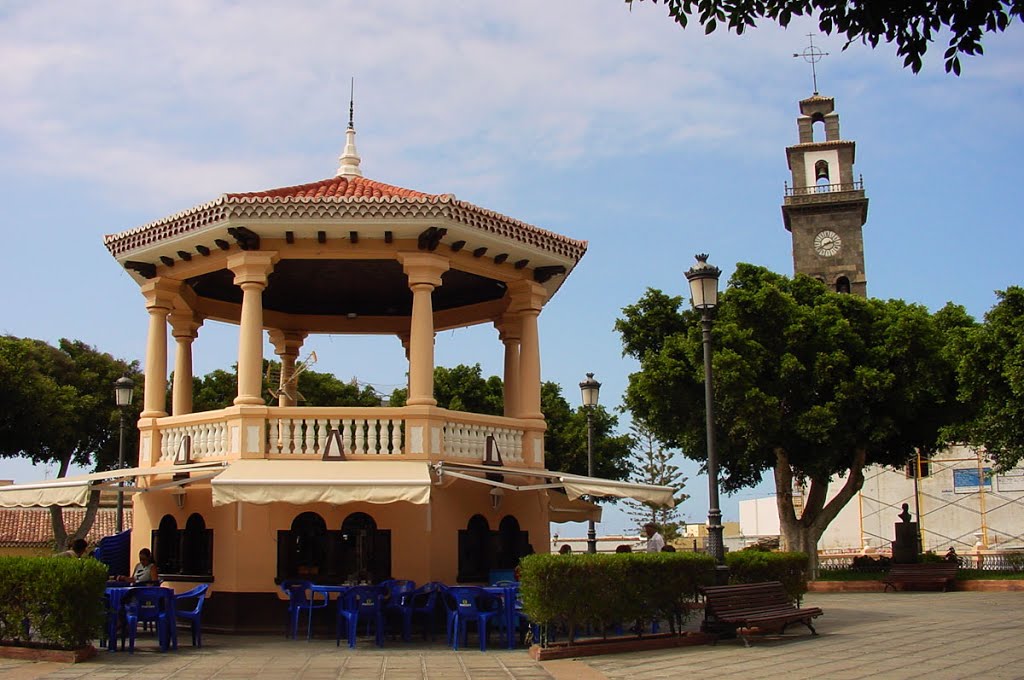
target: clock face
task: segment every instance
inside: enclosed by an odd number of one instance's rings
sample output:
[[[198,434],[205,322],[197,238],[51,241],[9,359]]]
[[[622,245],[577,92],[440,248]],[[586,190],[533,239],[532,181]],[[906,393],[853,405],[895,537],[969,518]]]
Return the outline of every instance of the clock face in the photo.
[[[830,257],[838,253],[841,247],[841,240],[838,234],[830,230],[824,230],[815,235],[813,244],[815,251],[820,255],[824,257]]]

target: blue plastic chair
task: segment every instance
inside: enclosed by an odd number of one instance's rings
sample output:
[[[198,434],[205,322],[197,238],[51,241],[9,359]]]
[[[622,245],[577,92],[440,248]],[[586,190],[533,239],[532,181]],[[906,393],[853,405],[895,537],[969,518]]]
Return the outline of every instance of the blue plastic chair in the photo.
[[[416,589],[415,582],[410,580],[392,579],[383,581],[378,585],[386,590],[386,596],[383,608],[385,620],[393,616],[399,618],[402,624],[402,639],[407,642],[411,640],[411,610],[412,602],[409,597]]]
[[[424,618],[424,638],[429,638],[432,642],[436,607],[438,598],[444,588],[440,582],[430,582],[405,595],[404,597],[406,604],[404,611],[403,633],[407,641],[411,636],[411,630],[414,617],[418,615]]]
[[[169,588],[155,587],[133,587],[125,600],[125,625],[122,635],[122,650],[124,646],[124,634],[128,635],[129,652],[133,654],[138,624],[152,622],[155,626],[161,650],[166,652],[169,647],[177,648],[176,623],[173,618],[174,604],[173,592]]]
[[[454,649],[458,651],[460,640],[465,644],[468,622],[476,621],[480,643],[480,651],[486,651],[489,621],[493,618],[500,618],[504,613],[500,598],[492,597],[481,588],[469,586],[448,587],[445,593],[445,600],[451,614],[449,618],[449,640],[453,642]]]
[[[175,612],[176,618],[185,620],[190,622],[192,639],[192,645],[196,647],[202,647],[201,626],[201,613],[205,599],[205,594],[209,588],[209,584],[200,584],[191,590],[175,595]],[[187,609],[182,608],[182,600],[196,599],[195,608]]]
[[[375,629],[375,640],[378,647],[383,647],[384,625],[384,612],[383,607],[387,592],[386,587],[378,586],[354,586],[343,593],[338,601],[338,607],[336,637],[336,646],[340,646],[343,624],[345,628],[349,647],[354,649],[357,636],[358,624],[361,618],[368,622],[373,622]]]
[[[329,596],[323,592],[323,599],[319,598],[313,590],[313,584],[307,580],[292,579],[281,582],[280,589],[289,597],[288,616],[288,628],[285,636],[296,640],[298,622],[301,610],[306,610],[308,615],[307,634],[307,640],[311,639],[313,609],[326,608],[329,602]]]

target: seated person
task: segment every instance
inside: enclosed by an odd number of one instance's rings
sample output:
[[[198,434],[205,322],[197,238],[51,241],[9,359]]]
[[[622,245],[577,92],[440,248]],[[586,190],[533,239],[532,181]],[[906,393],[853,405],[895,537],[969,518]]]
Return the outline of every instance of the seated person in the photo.
[[[157,566],[153,558],[152,552],[147,548],[142,548],[139,553],[139,563],[136,564],[131,577],[123,576],[119,577],[119,580],[127,581],[136,585],[155,586],[159,584],[159,578]]]
[[[62,557],[81,558],[85,552],[88,545],[87,541],[81,538],[78,538],[70,543],[69,549],[56,555]]]

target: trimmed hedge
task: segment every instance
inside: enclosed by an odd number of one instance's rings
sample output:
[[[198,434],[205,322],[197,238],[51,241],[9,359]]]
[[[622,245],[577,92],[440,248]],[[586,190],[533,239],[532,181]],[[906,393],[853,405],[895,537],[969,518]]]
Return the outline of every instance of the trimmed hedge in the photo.
[[[689,553],[625,553],[627,554],[533,555],[522,559],[520,586],[524,611],[530,619],[546,627],[554,625],[563,626],[570,632],[583,625],[602,631],[617,623],[628,623],[655,618],[681,624],[689,615],[688,603],[695,601],[698,586],[710,583],[713,577],[713,560],[706,555]]]
[[[798,605],[807,590],[807,582],[808,556],[801,552],[768,552],[745,550],[726,554],[725,560],[729,570],[729,583],[755,583],[769,581],[780,581],[793,602]]]
[[[24,646],[42,646],[69,649],[80,648],[101,635],[105,619],[104,589],[107,579],[107,566],[97,560],[60,557],[0,557],[0,644]]]

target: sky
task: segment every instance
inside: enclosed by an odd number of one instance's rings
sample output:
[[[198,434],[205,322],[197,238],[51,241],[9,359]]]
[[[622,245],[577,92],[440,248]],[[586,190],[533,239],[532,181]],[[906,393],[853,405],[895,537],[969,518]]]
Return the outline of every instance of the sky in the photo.
[[[819,92],[835,98],[843,138],[857,142],[856,164],[870,202],[864,235],[868,294],[920,303],[934,310],[953,300],[979,318],[996,302],[994,291],[1021,284],[1020,188],[1024,132],[1024,32],[1019,24],[984,40],[985,56],[966,59],[961,78],[942,69],[943,41],[931,47],[920,75],[903,68],[893,46],[869,47],[818,34],[813,21],[797,21],[786,31],[767,21],[743,36],[676,27],[661,5],[604,0],[477,2],[211,2],[6,2],[0,10],[0,231],[5,249],[0,275],[0,333],[51,341],[78,338],[118,357],[142,360],[148,321],[137,286],[104,249],[102,238],[233,192],[293,185],[333,177],[344,142],[351,77],[355,79],[357,144],[365,177],[430,193],[443,193],[588,243],[590,249],[540,316],[543,379],[559,383],[571,405],[580,404],[578,384],[591,371],[602,384],[601,404],[617,408],[636,363],[623,356],[614,321],[650,287],[682,296],[694,253],[708,252],[727,278],[740,261],[792,275],[791,241],[780,216],[785,182],[790,180],[784,148],[797,142],[798,101],[812,94],[811,67],[794,55],[813,42],[829,54],[817,66]],[[320,336],[305,343],[320,359],[314,369],[369,383],[386,392],[405,383],[406,363],[397,339]],[[437,339],[436,364],[480,363],[486,375],[502,373],[502,347],[492,326],[442,332]],[[196,375],[230,366],[237,352],[237,328],[208,322],[194,345]],[[707,510],[707,478],[688,460],[683,519],[703,523]],[[725,520],[737,520],[739,500],[773,494],[771,482],[722,498]],[[2,461],[0,477],[31,482],[47,473],[21,461]],[[612,535],[634,527],[621,511],[611,509],[598,531]],[[583,525],[560,525],[561,536],[583,535]]]

